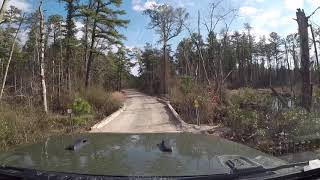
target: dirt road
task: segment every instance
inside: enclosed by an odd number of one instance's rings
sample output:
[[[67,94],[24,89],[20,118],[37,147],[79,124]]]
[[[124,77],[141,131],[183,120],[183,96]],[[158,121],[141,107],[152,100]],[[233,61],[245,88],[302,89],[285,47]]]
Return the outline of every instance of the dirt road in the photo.
[[[125,90],[127,95],[127,99],[125,103],[125,107],[123,111],[109,122],[103,126],[97,129],[94,129],[93,132],[108,132],[131,133],[140,133],[163,132],[180,132],[179,127],[170,111],[167,109],[166,105],[159,102],[156,98],[139,92],[135,90]]]

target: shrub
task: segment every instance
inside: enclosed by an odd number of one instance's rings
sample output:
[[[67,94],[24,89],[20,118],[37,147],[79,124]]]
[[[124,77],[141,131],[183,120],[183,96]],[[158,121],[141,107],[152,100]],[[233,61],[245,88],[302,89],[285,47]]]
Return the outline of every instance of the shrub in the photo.
[[[27,107],[13,106],[2,104],[0,107],[0,129],[1,127],[0,136],[0,149],[5,149],[12,146],[17,144],[34,142],[40,140],[44,138],[49,134],[48,128],[51,128],[47,124],[46,116],[42,113],[40,109]]]
[[[181,92],[184,90],[178,85],[170,88],[170,101],[173,106],[184,120],[189,123],[196,123],[196,115],[195,100],[197,100],[199,105],[198,109],[199,111],[199,118],[201,124],[209,124],[220,123],[222,120],[224,115],[221,107],[218,107],[219,100],[217,100],[216,95],[213,91],[211,91],[206,88],[201,86],[194,88],[190,88],[190,90],[186,95],[185,92]]]
[[[258,91],[251,88],[243,88],[236,90],[236,92],[231,95],[230,99],[233,105],[238,106],[238,108],[240,104],[254,104],[261,107],[266,108],[270,107],[271,108],[272,101],[272,97],[271,94],[259,92]]]
[[[61,97],[60,98],[56,97],[53,98],[50,105],[49,104],[50,110],[52,110],[54,112],[61,112],[61,113],[66,111],[66,109],[70,108],[70,105],[74,102],[75,96],[72,92],[71,96],[69,93],[61,93]]]
[[[123,93],[119,92],[114,92],[111,94],[112,100],[113,100],[117,103],[120,103],[120,106],[123,102],[124,104],[125,99],[125,95]]]
[[[72,119],[74,125],[79,126],[84,125],[93,117],[89,116],[87,116],[81,115],[83,116],[77,116]]]
[[[186,76],[181,77],[180,88],[183,94],[187,94],[191,92],[194,85],[193,82],[192,77],[190,76],[184,75]]]
[[[228,114],[230,114],[229,115],[225,124],[229,127],[234,131],[240,135],[247,135],[249,136],[256,132],[258,128],[260,117],[261,116],[258,112],[254,111],[250,111],[242,110],[236,107],[230,107]]]
[[[74,113],[74,114],[78,115],[89,114],[91,113],[91,107],[89,103],[85,100],[79,97],[77,97],[74,101],[72,105],[72,109]]]
[[[82,93],[82,96],[92,105],[94,109],[97,114],[103,116],[107,116],[118,109],[122,104],[124,100],[124,95],[119,95],[123,93],[118,92],[111,94],[105,91],[104,89],[96,87],[93,87],[86,90],[86,91]]]
[[[270,123],[271,127],[275,132],[276,133],[280,133],[285,131],[286,133],[293,134],[297,135],[298,132],[297,129],[300,125],[302,123],[307,119],[309,119],[308,116],[308,112],[303,109],[297,108],[295,109],[291,109],[287,111],[283,112],[277,116],[278,117],[271,122],[273,123]]]

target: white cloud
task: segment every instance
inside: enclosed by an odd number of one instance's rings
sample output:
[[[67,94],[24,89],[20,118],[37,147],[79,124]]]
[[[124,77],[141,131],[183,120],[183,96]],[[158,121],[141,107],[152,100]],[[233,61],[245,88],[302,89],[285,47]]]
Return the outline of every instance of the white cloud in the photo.
[[[263,28],[270,27],[274,28],[278,26],[279,25],[279,21],[278,21],[281,16],[281,12],[279,10],[273,9],[272,10],[268,10],[263,12],[258,15],[254,16],[251,23],[252,27],[255,27],[263,29]]]
[[[255,3],[262,3],[266,0],[232,0],[235,2],[241,2],[241,4],[251,4],[251,5]]]
[[[176,5],[178,7],[191,7],[195,6],[195,5],[194,1],[184,0],[177,0],[173,2],[173,5]]]
[[[83,36],[84,34],[82,30],[82,29],[84,26],[84,24],[82,22],[78,21],[76,21],[75,24],[76,28],[78,31],[75,36],[76,36],[76,38],[80,40]]]
[[[258,9],[254,7],[248,6],[244,6],[240,8],[239,11],[241,15],[246,16],[250,16],[255,15],[258,11]]]
[[[26,29],[28,30],[21,31],[19,32],[18,37],[22,45],[24,45],[28,39],[28,34],[30,30],[31,29]]]
[[[304,0],[284,0],[284,4],[287,9],[292,10],[296,10],[298,8],[304,7]]]
[[[320,6],[320,0],[307,0],[307,1],[311,6],[315,8]]]
[[[143,11],[147,9],[151,9],[159,5],[161,5],[156,2],[157,1],[151,0],[147,0],[146,2],[142,3],[141,0],[132,0],[132,6],[133,10],[138,11]]]
[[[270,32],[263,28],[258,27],[254,27],[252,30],[252,33],[256,36],[256,40],[260,39],[258,38],[262,36],[266,36],[267,37],[270,33]]]
[[[13,6],[16,7],[21,10],[25,12],[30,12],[32,10],[32,6],[31,3],[26,0],[10,0],[7,5],[7,7]],[[0,5],[2,5],[3,1],[4,0],[0,0]]]

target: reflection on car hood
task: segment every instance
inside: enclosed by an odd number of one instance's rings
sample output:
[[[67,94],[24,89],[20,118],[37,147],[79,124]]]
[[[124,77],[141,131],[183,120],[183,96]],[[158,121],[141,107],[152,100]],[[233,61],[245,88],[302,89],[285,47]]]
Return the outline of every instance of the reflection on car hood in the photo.
[[[198,134],[183,133],[171,134],[120,134],[98,133],[92,133],[88,134],[81,134],[69,136],[61,136],[47,139],[45,142],[31,145],[24,146],[8,152],[0,154],[0,164],[4,166],[8,166],[24,168],[29,168],[48,171],[67,172],[86,174],[103,175],[132,176],[185,176],[196,175],[219,174],[228,173],[230,170],[220,162],[218,156],[225,155],[240,155],[252,159],[266,167],[270,167],[285,164],[285,162],[243,145],[236,143],[217,137]],[[84,137],[89,142],[77,151],[65,150],[69,145]],[[165,139],[172,148],[172,152],[162,152],[157,145]]]

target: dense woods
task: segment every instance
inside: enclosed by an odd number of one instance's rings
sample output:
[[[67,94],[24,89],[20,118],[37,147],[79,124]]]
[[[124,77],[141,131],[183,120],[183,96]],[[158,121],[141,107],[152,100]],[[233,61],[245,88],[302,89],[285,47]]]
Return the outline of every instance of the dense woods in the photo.
[[[65,20],[61,15],[51,15],[46,18],[40,3],[38,10],[29,14],[24,14],[18,9],[12,6],[7,8],[1,26],[1,52],[1,75],[2,83],[1,96],[4,100],[19,97],[23,103],[28,102],[30,106],[37,105],[41,102],[44,111],[65,111],[65,109],[59,109],[63,95],[71,94],[85,87],[96,86],[111,90],[117,89],[119,78],[113,77],[124,76],[129,77],[129,71],[130,63],[125,55],[120,54],[126,50],[121,41],[125,37],[119,33],[118,28],[123,27],[130,21],[122,20],[120,16],[126,13],[119,8],[111,9],[110,6],[115,7],[119,7],[122,1],[95,1],[81,2],[74,0],[68,0],[59,2],[64,4],[67,12],[67,16]],[[21,42],[18,35],[20,31],[29,31],[27,39],[25,43]],[[81,30],[76,29],[75,21],[81,21],[85,24],[85,28]],[[77,31],[84,31],[85,35],[82,39],[76,37]],[[115,46],[120,47],[114,52],[110,50]]]
[[[111,93],[126,86],[128,81],[131,76],[129,72],[132,65],[129,59],[130,52],[122,43],[126,37],[119,32],[120,28],[125,28],[129,21],[122,17],[126,12],[121,9],[122,0],[90,0],[86,1],[66,0],[56,1],[65,6],[66,18],[58,14],[47,15],[42,2],[38,3],[35,11],[26,13],[13,6],[7,6],[8,0],[2,3],[0,15],[0,80],[1,84],[0,105],[0,129],[17,129],[17,132],[12,134],[0,133],[2,147],[13,145],[18,143],[35,141],[38,132],[44,137],[52,132],[69,132],[72,125],[81,128],[87,128],[119,108],[123,99],[121,93]],[[81,29],[76,27],[75,22],[82,22],[85,26]],[[43,131],[42,126],[49,126],[50,131]],[[75,36],[81,31],[85,35],[81,37]],[[29,121],[31,128],[21,122]],[[21,37],[22,32],[27,32],[27,37]],[[71,112],[72,117],[71,122],[69,118]]]

